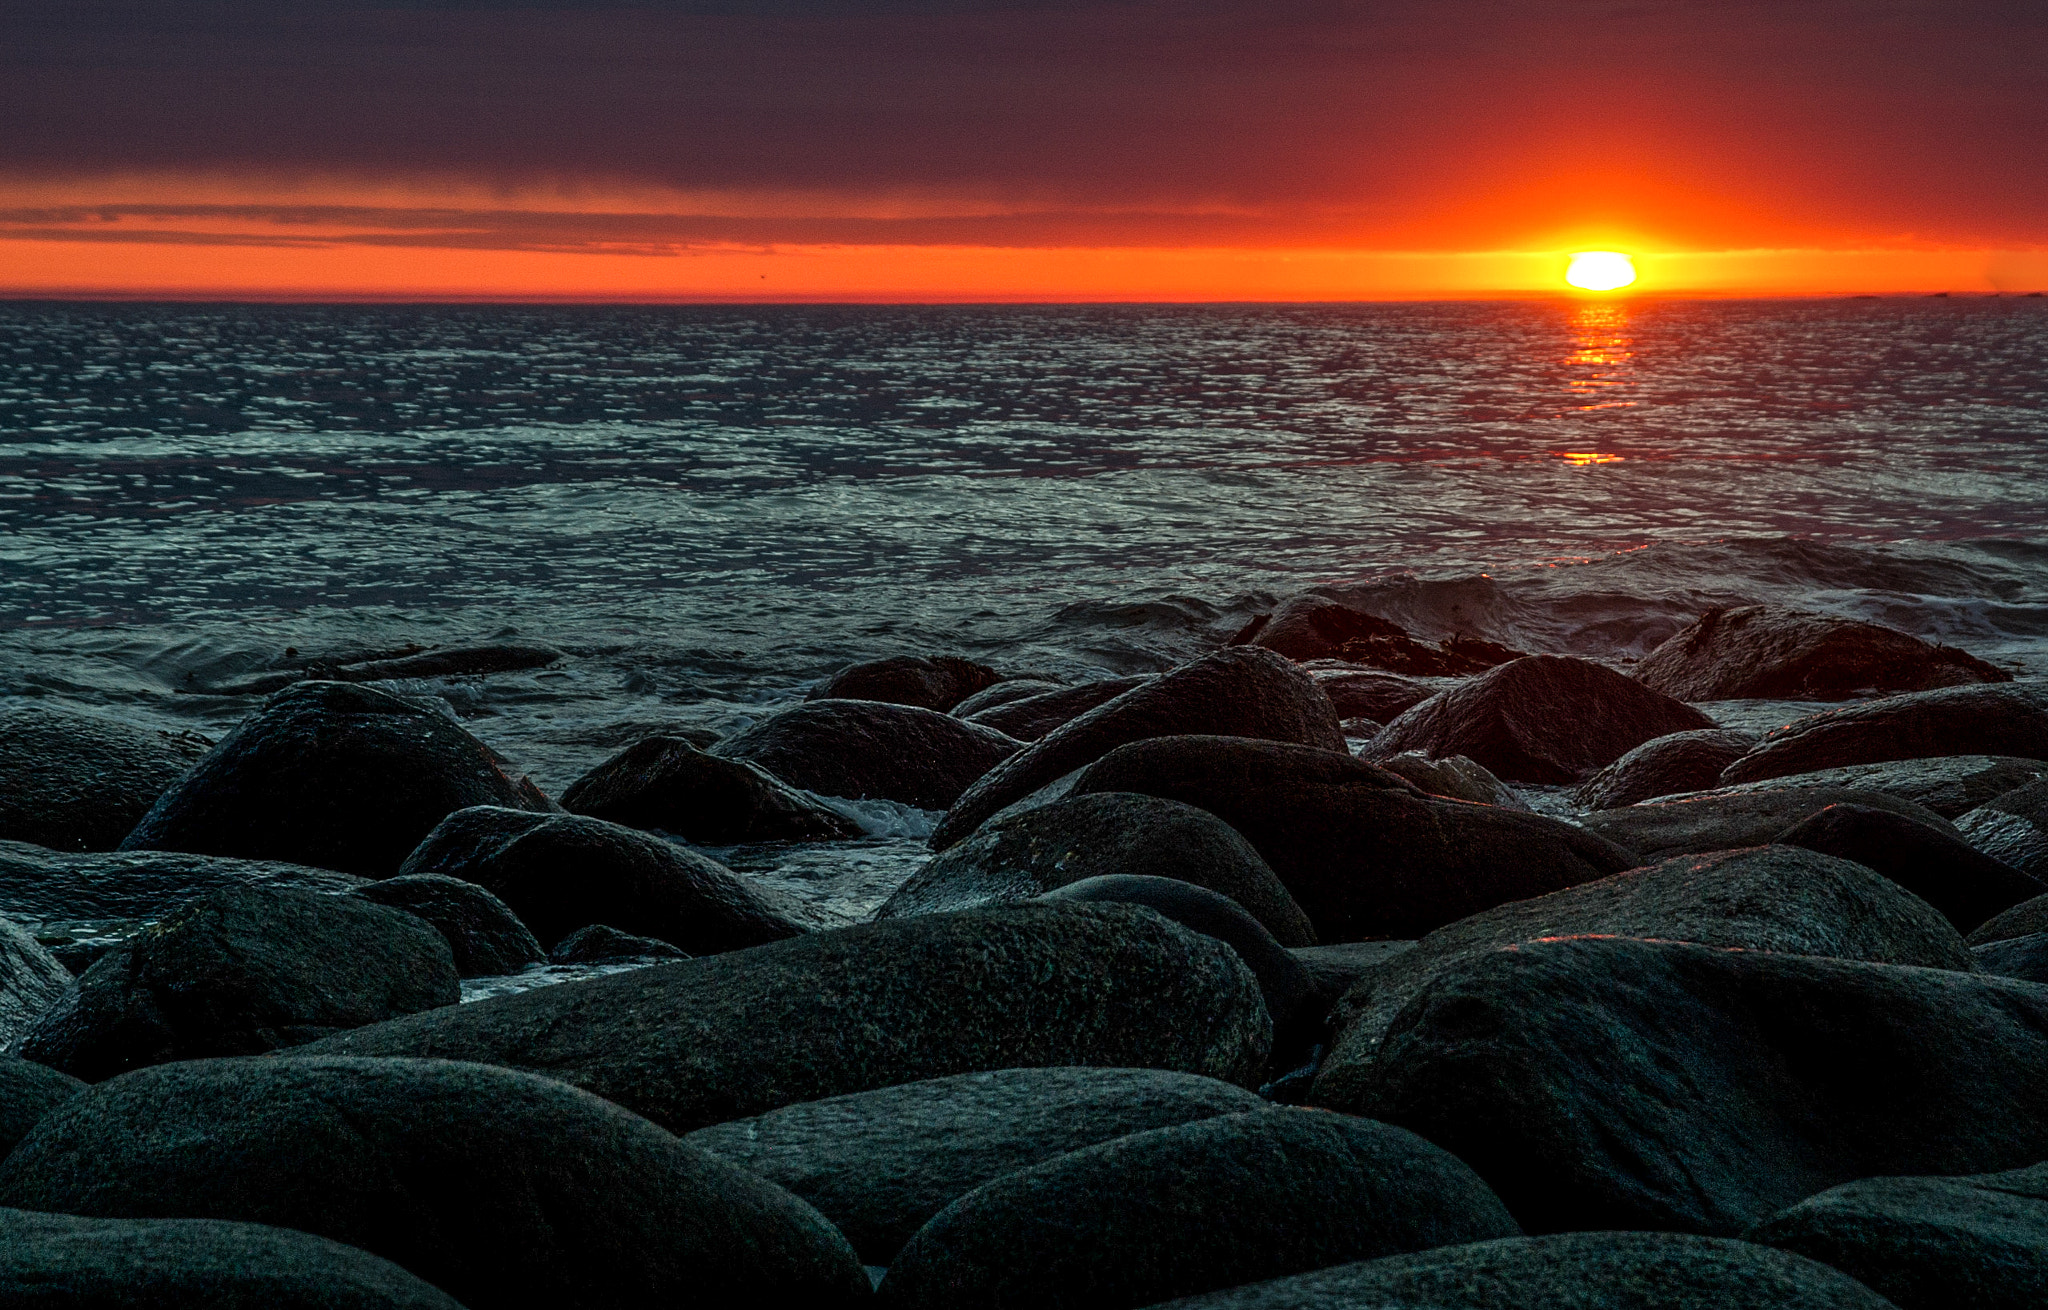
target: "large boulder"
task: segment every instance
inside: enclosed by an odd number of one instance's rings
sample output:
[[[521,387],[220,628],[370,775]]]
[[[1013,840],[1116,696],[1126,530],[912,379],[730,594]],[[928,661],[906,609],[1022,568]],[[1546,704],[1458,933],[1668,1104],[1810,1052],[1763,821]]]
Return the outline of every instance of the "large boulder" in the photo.
[[[840,928],[738,952],[529,991],[347,1033],[311,1048],[325,1053],[467,1059],[531,1070],[586,1088],[680,1132],[795,1103],[975,1070],[1064,1065],[1173,1069],[1256,1086],[1268,1054],[1272,1027],[1254,977],[1229,946],[1136,906],[1033,904]]]
[[[1247,643],[1275,651],[1297,661],[1338,660],[1356,665],[1418,676],[1452,676],[1476,673],[1525,654],[1466,634],[1455,635],[1434,646],[1414,638],[1398,624],[1324,596],[1307,594],[1291,598],[1270,614],[1256,616],[1229,643],[1234,646]]]
[[[512,974],[548,958],[533,934],[501,900],[479,885],[438,874],[411,874],[362,884],[351,893],[365,900],[403,910],[422,919],[438,930],[449,945],[459,977],[466,978]]]
[[[1803,1257],[1739,1241],[1657,1232],[1590,1232],[1477,1243],[1340,1266],[1173,1302],[1159,1310],[1469,1310],[1788,1310],[1897,1310],[1892,1303],[1835,1269]]]
[[[1330,662],[1322,666],[1310,665],[1308,669],[1318,685],[1330,699],[1340,719],[1367,719],[1385,723],[1432,694],[1431,687],[1394,674]]]
[[[1972,952],[1980,971],[2037,983],[2048,984],[2048,932],[2038,932],[2012,938],[2004,938],[1973,947]]]
[[[899,655],[849,665],[808,691],[806,700],[847,699],[912,706],[942,712],[951,711],[959,702],[1001,681],[1003,676],[993,668],[956,656],[929,657]]]
[[[1973,946],[2039,933],[2048,932],[2048,895],[2041,895],[2016,905],[1992,917],[1967,935],[1966,941]]]
[[[1146,1131],[1081,1149],[984,1184],[946,1207],[911,1238],[891,1265],[878,1292],[881,1305],[929,1310],[1088,1306],[1116,1310],[1353,1261],[1521,1234],[1501,1203],[1462,1162],[1411,1133],[1379,1123],[1285,1107]]]
[[[86,1082],[36,1062],[9,1055],[0,1057],[0,1159],[4,1157],[50,1110],[86,1089]]]
[[[512,778],[504,761],[445,713],[368,686],[309,680],[279,692],[233,730],[159,798],[121,845],[122,850],[169,850],[310,865],[371,877],[393,874],[412,848],[449,813],[481,804],[544,812],[554,807],[526,778]]]
[[[114,850],[160,795],[204,753],[210,743],[195,735],[148,729],[106,715],[37,702],[15,702],[0,707],[0,839],[71,851]]]
[[[1078,716],[996,768],[959,799],[929,839],[933,849],[942,850],[967,836],[998,811],[1128,743],[1170,735],[1206,733],[1289,742],[1343,754],[1346,746],[1336,713],[1313,679],[1282,657],[1261,649],[1228,648],[1176,669]]]
[[[1418,751],[1411,751],[1375,760],[1376,766],[1407,780],[1428,795],[1520,810],[1531,808],[1518,794],[1482,766],[1462,755],[1434,759]]]
[[[0,915],[26,922],[156,919],[187,902],[212,892],[247,886],[288,888],[337,894],[362,885],[366,881],[353,875],[302,865],[165,851],[103,852],[60,852],[20,843],[0,842]]]
[[[1675,855],[1734,849],[1767,844],[1788,828],[1833,805],[1851,805],[1902,815],[1954,836],[1954,828],[1929,810],[1881,792],[1833,787],[1790,787],[1737,793],[1715,792],[1676,797],[1585,814],[1578,819],[1585,829],[1638,854],[1647,863]]]
[[[92,1082],[138,1067],[171,1061],[254,1054],[313,1041],[330,1033],[459,1002],[460,986],[450,947],[434,926],[405,911],[347,897],[276,888],[240,888],[208,894],[106,954],[22,1036],[21,1052],[30,1058]]]
[[[1437,930],[1363,975],[1338,1007],[1339,1036],[1325,1065],[1331,1088],[1339,1085],[1369,1060],[1398,1014],[1433,980],[1494,952],[1526,943],[1573,937],[1617,937],[1683,941],[1728,949],[1819,956],[1968,971],[1977,967],[1963,938],[1933,908],[1861,865],[1791,847],[1769,846],[1702,856],[1686,856],[1485,911]]]
[[[2010,686],[1965,686],[1878,699],[1819,712],[1769,731],[1754,749],[1723,771],[1723,784],[1737,784],[1837,767],[1955,755],[1992,755],[2048,760],[2048,701],[2031,688]]]
[[[1758,605],[1709,610],[1642,659],[1631,673],[1645,685],[1679,699],[1692,702],[1743,699],[1830,701],[1976,684],[2011,682],[2013,675],[1959,650],[1925,642],[1896,630],[1861,621]]]
[[[1157,675],[1143,674],[1098,680],[1069,687],[1051,688],[1034,695],[1008,701],[960,715],[969,721],[1000,731],[1020,741],[1034,742],[1083,714],[1155,679]]]
[[[1941,912],[1960,932],[1969,933],[1990,918],[2034,896],[2048,894],[2048,885],[1972,848],[1958,836],[1904,815],[1854,804],[1831,805],[1781,832],[1775,841],[1855,862],[1878,872]]]
[[[967,839],[938,854],[899,888],[875,914],[881,919],[1025,900],[1070,883],[1111,874],[1174,878],[1222,893],[1249,912],[1285,946],[1309,945],[1316,939],[1308,918],[1256,850],[1232,827],[1206,810],[1153,796],[1099,792],[992,819]]]
[[[0,1167],[0,1204],[102,1217],[146,1216],[247,1221],[303,1231],[381,1255],[458,1298],[470,1310],[538,1306],[840,1304],[867,1291],[866,1278],[847,1242],[811,1208],[772,1184],[691,1146],[629,1111],[557,1082],[504,1069],[439,1061],[288,1058],[187,1063],[131,1073],[72,1099],[46,1117]]]
[[[783,710],[717,743],[712,755],[753,763],[786,784],[820,794],[855,799],[882,799],[931,810],[946,810],[972,783],[1020,751],[1021,743],[998,731],[927,709],[859,700],[820,700]]]
[[[2048,879],[2048,778],[2002,794],[1956,819],[1957,832],[1974,848],[2036,878]]]
[[[1306,912],[1321,941],[1338,942],[1378,937],[1411,938],[1481,910],[1619,872],[1637,863],[1630,853],[1555,818],[1427,796],[1411,784],[1360,759],[1312,747],[1226,737],[1161,737],[1122,747],[1088,767],[1074,783],[1074,795],[1134,791],[1199,806],[1225,821],[1249,840]]]
[[[2018,1170],[1965,1177],[1877,1177],[1852,1182],[1808,1198],[1749,1229],[1743,1239],[1801,1254],[1845,1272],[1904,1310],[1948,1310],[1965,1305],[1973,1310],[2035,1310],[2048,1303],[2048,1164]]]
[[[546,815],[481,806],[451,815],[432,831],[400,868],[403,875],[438,873],[481,886],[504,902],[547,948],[589,923],[606,923],[627,932],[666,940],[694,955],[733,950],[797,935],[811,926],[807,910],[790,896],[756,885],[697,851],[628,827],[578,815]]]
[[[1651,1229],[1730,1235],[1806,1196],[1871,1173],[1967,1173],[2016,1168],[2048,1157],[2048,988],[1982,974],[1637,940],[1576,938],[1498,950],[1431,981],[1395,1019],[1370,1062],[1328,1067],[1313,1089],[1317,1103],[1409,1127],[1469,1162],[1531,1230]]]
[[[1327,1017],[1339,1000],[1363,978],[1395,956],[1415,947],[1414,941],[1382,939],[1371,941],[1322,945],[1294,949],[1290,952],[1307,973],[1311,990],[1311,1006]]]
[[[0,1049],[10,1049],[41,1016],[69,993],[73,983],[71,972],[19,925],[0,917]]]
[[[1573,800],[1587,810],[1615,809],[1659,797],[1713,788],[1728,765],[1751,749],[1758,739],[1751,733],[1712,728],[1667,734],[1637,746],[1595,774],[1577,789]]]
[[[586,773],[564,791],[560,802],[568,812],[637,828],[659,830],[693,843],[715,846],[778,841],[826,841],[858,836],[860,826],[751,763],[710,755],[680,737],[658,735],[644,739]]]
[[[687,953],[667,942],[625,933],[606,924],[592,924],[570,934],[558,942],[548,957],[548,962],[557,965],[600,964],[690,958]]]
[[[1701,793],[1733,794],[1746,791],[1802,787],[1841,787],[1881,792],[1912,802],[1951,820],[2048,775],[2048,761],[1985,755],[1956,755],[1845,766],[1769,778],[1722,787],[1704,784]]]
[[[318,1236],[263,1225],[192,1219],[99,1219],[16,1210],[0,1210],[0,1304],[22,1309],[90,1306],[91,1310],[395,1310],[464,1310],[451,1296],[385,1259]]]
[[[983,710],[1045,693],[1063,689],[1067,684],[1053,678],[1027,675],[1007,678],[967,697],[951,707],[948,712],[958,717],[967,718]]]
[[[1374,758],[1417,749],[1432,757],[1465,755],[1507,781],[1546,784],[1575,783],[1645,742],[1676,732],[1713,728],[1715,724],[1701,712],[1600,665],[1566,656],[1532,656],[1509,662],[1417,704],[1390,723],[1371,741],[1366,753]]]
[[[963,1074],[797,1104],[767,1114],[699,1129],[684,1140],[783,1186],[814,1206],[844,1232],[868,1265],[888,1265],[913,1234],[948,1204],[985,1183],[1077,1149],[1142,1131],[1265,1108],[1266,1103],[1249,1090],[1197,1075],[1152,1069],[1081,1068],[1010,1069]]]

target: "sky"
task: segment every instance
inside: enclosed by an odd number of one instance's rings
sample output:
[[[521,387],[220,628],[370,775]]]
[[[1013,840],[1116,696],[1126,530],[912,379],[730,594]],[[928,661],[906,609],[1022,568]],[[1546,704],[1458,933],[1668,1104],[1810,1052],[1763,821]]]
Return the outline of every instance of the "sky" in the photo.
[[[1475,0],[1121,3],[1107,0],[394,0],[0,0],[0,294],[304,298],[1055,300],[1365,299],[1555,293],[1570,251],[1613,248],[1637,255],[1641,291],[1677,294],[2008,293],[2048,289],[2048,5],[2036,0]]]

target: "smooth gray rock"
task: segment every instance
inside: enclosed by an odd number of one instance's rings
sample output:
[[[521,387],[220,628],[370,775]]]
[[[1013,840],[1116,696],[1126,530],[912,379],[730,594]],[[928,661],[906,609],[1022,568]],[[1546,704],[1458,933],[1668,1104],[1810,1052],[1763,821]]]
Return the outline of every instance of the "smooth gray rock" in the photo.
[[[11,1056],[0,1056],[0,1158],[4,1158],[45,1114],[89,1086],[84,1081],[32,1061]]]
[[[688,954],[669,943],[655,939],[627,934],[605,924],[592,924],[562,939],[548,958],[550,963],[558,965],[604,963],[630,959],[688,959]]]
[[[1739,793],[1713,793],[1661,800],[1581,815],[1579,822],[1588,831],[1638,854],[1645,863],[1676,856],[1770,844],[1783,831],[1835,804],[1856,805],[1909,817],[1953,836],[1955,828],[1930,811],[1882,792],[1829,787],[1791,787]]]
[[[1922,806],[1951,821],[1976,808],[2048,775],[2048,761],[2006,756],[1956,755],[1842,766],[1721,787],[1705,782],[1697,794],[1734,794],[1751,791],[1806,787],[1841,787],[1885,793]],[[1673,795],[1650,799],[1677,799]]]
[[[1715,787],[1724,769],[1754,746],[1758,740],[1753,734],[1712,727],[1668,734],[1635,747],[1582,784],[1574,794],[1574,801],[1587,810],[1601,810],[1626,806],[1661,797]]]
[[[1435,760],[1418,752],[1404,752],[1372,761],[1379,767],[1407,780],[1429,795],[1526,811],[1531,809],[1521,796],[1477,763],[1459,754]]]
[[[561,804],[569,812],[637,828],[661,830],[689,842],[715,846],[778,841],[826,841],[858,836],[858,824],[748,762],[715,757],[680,737],[658,735],[644,739],[586,773],[563,792]]]
[[[959,702],[1001,681],[1002,677],[995,669],[960,657],[899,655],[857,663],[844,668],[807,692],[806,700],[851,699],[912,706],[940,712],[952,711]]]
[[[1957,819],[1956,830],[1973,848],[2035,878],[2048,879],[2048,778],[2007,791]]]
[[[1017,699],[962,715],[967,720],[1002,732],[1021,741],[1034,742],[1083,714],[1129,691],[1155,681],[1156,675],[1145,674],[1099,680],[1070,687],[1050,689],[1029,697]]]
[[[69,851],[114,850],[160,795],[206,751],[210,743],[196,734],[167,732],[140,727],[113,717],[47,702],[0,702],[0,839]]]
[[[865,1262],[885,1266],[917,1230],[949,1203],[989,1181],[1082,1147],[1147,1130],[1266,1107],[1251,1091],[1212,1079],[1162,1070],[1070,1067],[1009,1069],[963,1074],[793,1105],[764,1115],[701,1128],[685,1140],[777,1183],[815,1206],[847,1236]]]
[[[294,888],[336,894],[364,885],[364,878],[303,865],[164,851],[104,852],[60,852],[22,843],[0,842],[0,915],[29,922],[73,920],[154,920],[187,902],[212,892],[247,886]]]
[[[95,1088],[52,1111],[0,1167],[0,1204],[105,1217],[136,1215],[257,1222],[312,1233],[382,1256],[457,1297],[470,1310],[537,1306],[841,1304],[867,1293],[867,1279],[845,1239],[811,1208],[772,1184],[688,1145],[638,1116],[561,1083],[503,1069],[438,1061],[285,1058],[185,1063],[132,1073]]]
[[[0,1049],[11,1049],[42,1015],[70,993],[74,984],[69,970],[13,921],[0,918]]]
[[[1828,701],[2012,680],[2011,674],[1955,648],[1929,643],[1897,630],[1862,621],[1761,605],[1710,609],[1637,663],[1631,674],[1647,686],[1687,702],[1744,699]]]
[[[1980,971],[2048,985],[2048,932],[2038,932],[1991,942],[1971,948]]]
[[[1861,702],[1817,713],[1770,731],[1753,750],[1723,771],[1722,784],[1728,785],[1840,767],[1953,755],[1989,755],[2048,760],[2048,704],[2037,690],[2026,687],[1986,685],[1955,687]]]
[[[511,974],[548,958],[534,935],[500,899],[479,885],[445,875],[420,873],[364,883],[350,893],[362,899],[406,911],[426,921],[442,934],[451,949],[458,975],[467,978]]]
[[[815,700],[772,715],[719,742],[710,752],[716,756],[753,763],[784,783],[819,794],[854,799],[882,799],[931,810],[946,810],[977,780],[1020,751],[1023,744],[998,731],[928,709],[870,701]]]
[[[1995,915],[2033,897],[2048,894],[2048,885],[1972,848],[1958,836],[1905,815],[1854,804],[1837,804],[1826,808],[1786,829],[1775,839],[1779,844],[1800,847],[1855,862],[1876,871],[1939,910],[1961,932],[1968,933]]]

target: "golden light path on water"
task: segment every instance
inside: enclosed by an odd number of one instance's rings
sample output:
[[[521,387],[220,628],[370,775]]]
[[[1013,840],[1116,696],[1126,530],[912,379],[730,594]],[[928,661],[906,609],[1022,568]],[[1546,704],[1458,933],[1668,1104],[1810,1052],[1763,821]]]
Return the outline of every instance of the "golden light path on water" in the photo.
[[[1633,408],[1638,402],[1622,398],[1631,382],[1630,369],[1634,354],[1628,306],[1624,302],[1608,300],[1579,305],[1572,312],[1573,349],[1566,359],[1568,388],[1583,401],[1572,408],[1582,413]],[[1593,450],[1571,450],[1553,452],[1568,464],[1583,466],[1622,462],[1622,454]]]

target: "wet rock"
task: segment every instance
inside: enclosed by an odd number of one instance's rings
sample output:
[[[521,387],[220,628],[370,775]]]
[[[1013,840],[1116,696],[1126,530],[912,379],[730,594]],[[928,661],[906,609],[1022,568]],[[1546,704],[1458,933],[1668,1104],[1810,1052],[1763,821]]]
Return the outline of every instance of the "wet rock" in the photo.
[[[1496,952],[1533,942],[1576,937],[1649,938],[1741,950],[1820,956],[1968,971],[1976,967],[1962,937],[1933,908],[1861,865],[1793,847],[1769,846],[1702,856],[1687,856],[1486,911],[1437,930],[1362,976],[1337,1007],[1339,1036],[1324,1067],[1329,1090],[1360,1074],[1398,1014],[1433,980]]]
[[[1363,718],[1385,723],[1432,694],[1428,686],[1385,672],[1343,665],[1311,666],[1308,671],[1336,708],[1340,719]]]
[[[1849,804],[1901,815],[1953,834],[1953,829],[1930,811],[1882,792],[1830,787],[1791,787],[1738,793],[1716,792],[1583,814],[1579,821],[1587,830],[1636,853],[1647,863],[1677,855],[1766,845],[1790,827],[1832,805]]]
[[[1156,676],[1147,674],[1099,680],[1071,687],[1060,688],[963,715],[969,721],[1003,732],[1020,741],[1035,742],[1080,716],[1134,689],[1154,681]]]
[[[2003,793],[1955,821],[1958,833],[1974,848],[2029,875],[2048,879],[2048,780],[2042,780]]]
[[[1854,804],[1837,804],[1826,808],[1785,830],[1775,839],[1781,844],[1804,848],[1851,861],[1873,869],[1941,912],[1960,932],[1969,933],[1991,917],[2033,897],[2048,894],[2048,886],[1972,848],[1960,838],[1907,816]]]
[[[318,1046],[319,1052],[385,1056],[430,1055],[524,1068],[585,1088],[682,1132],[795,1103],[975,1070],[1070,1065],[1165,1068],[1255,1085],[1269,1050],[1271,1025],[1254,977],[1229,947],[1139,907],[1032,904],[851,926],[733,953],[550,987],[356,1031]]]
[[[204,753],[210,743],[195,734],[165,732],[139,727],[106,715],[35,702],[16,702],[0,708],[0,840],[24,842],[65,851],[114,850],[160,795]]]
[[[0,1168],[0,1201],[13,1206],[98,1216],[134,1215],[248,1221],[313,1233],[384,1257],[455,1296],[470,1310],[538,1306],[838,1304],[866,1292],[866,1278],[849,1246],[815,1211],[779,1188],[693,1147],[623,1109],[557,1082],[503,1069],[435,1061],[288,1058],[256,1061],[203,1061],[141,1071],[91,1089],[47,1116]]]
[[[1297,948],[1290,951],[1308,974],[1312,995],[1310,1006],[1326,1016],[1342,997],[1364,976],[1393,957],[1413,947],[1416,942],[1407,940],[1378,940]]]
[[[953,706],[948,712],[957,717],[967,718],[983,710],[1031,697],[1063,689],[1064,683],[1047,678],[1029,677],[1014,677],[1005,679],[969,696]]]
[[[688,959],[688,954],[668,942],[628,934],[603,924],[593,924],[572,933],[562,939],[548,958],[550,964],[563,965],[607,963],[636,959]]]
[[[1895,1310],[1891,1303],[1841,1272],[1801,1256],[1743,1242],[1670,1233],[1597,1232],[1483,1242],[1341,1266],[1173,1302],[1170,1310],[1358,1310],[1362,1307],[1443,1310],[1792,1310]]]
[[[1526,810],[1530,808],[1517,793],[1480,765],[1464,756],[1456,755],[1441,759],[1433,759],[1419,752],[1406,752],[1374,761],[1379,767],[1407,780],[1426,794],[1511,809]]]
[[[1644,657],[1631,672],[1643,684],[1687,702],[1747,699],[1828,701],[1976,684],[2010,682],[2013,675],[1954,648],[1929,643],[1877,624],[1767,606],[1748,606],[1730,609],[1711,609]]]
[[[92,1219],[20,1210],[0,1210],[0,1303],[18,1307],[90,1307],[94,1310],[413,1310],[464,1310],[446,1293],[380,1257],[312,1235],[263,1225],[187,1219]]]
[[[1883,792],[1925,807],[1948,821],[2048,775],[2048,761],[1977,755],[1964,755],[1886,762],[1812,771],[1704,790],[1720,794],[1793,787],[1840,787]]]
[[[1636,747],[1591,777],[1573,795],[1578,804],[1589,811],[1616,808],[1660,797],[1714,788],[1724,769],[1754,746],[1758,738],[1749,733],[1720,729],[1700,729],[1661,736]]]
[[[547,958],[534,935],[501,900],[479,885],[438,874],[412,874],[363,884],[352,893],[371,902],[403,910],[426,921],[442,934],[452,953],[459,978],[508,975]]]
[[[1001,681],[1003,676],[992,668],[957,656],[895,656],[849,665],[808,692],[806,700],[845,699],[912,706],[942,712],[949,711],[965,699]]]
[[[0,915],[28,922],[71,920],[146,920],[158,918],[183,904],[211,892],[246,886],[295,888],[336,894],[364,884],[363,878],[302,865],[158,851],[73,853],[53,851],[21,843],[0,842]]]
[[[582,776],[562,794],[561,805],[569,812],[637,828],[661,830],[689,842],[715,846],[778,841],[826,841],[858,836],[861,830],[854,822],[777,779],[755,764],[713,756],[677,736],[654,736],[641,741]]]
[[[1955,755],[1993,755],[2048,760],[2048,704],[2028,688],[2001,686],[1967,686],[1891,697],[1839,707],[1803,718],[1768,732],[1756,748],[1724,770],[1721,782],[1729,785],[1839,767]]]
[[[882,1306],[929,1308],[1096,1306],[1114,1310],[1357,1260],[1520,1234],[1500,1202],[1463,1163],[1413,1134],[1384,1124],[1280,1107],[1151,1130],[1078,1150],[989,1182],[943,1209],[903,1247],[878,1291]]]
[[[308,680],[356,683],[371,681],[481,675],[545,667],[563,659],[563,651],[544,643],[509,641],[433,649],[413,644],[382,652],[355,651],[303,657],[291,651],[271,663],[270,670],[232,682],[191,689],[205,694],[226,695],[268,694]]]
[[[388,876],[443,817],[466,806],[497,805],[538,812],[554,807],[528,780],[511,778],[503,761],[444,713],[372,688],[322,681],[301,683],[275,695],[213,748],[161,797],[122,843],[122,850],[166,850],[296,863],[373,877]]]
[[[1520,652],[1460,633],[1433,647],[1412,637],[1397,624],[1319,595],[1293,597],[1269,616],[1258,616],[1231,644],[1250,644],[1273,650],[1297,661],[1336,659],[1361,666],[1417,676],[1453,676],[1475,673],[1524,656]]]
[[[1364,743],[1368,742],[1384,728],[1383,722],[1362,718],[1343,719],[1339,724],[1348,744],[1354,740]]]
[[[1508,663],[1419,703],[1388,724],[1367,750],[1373,759],[1415,750],[1433,758],[1464,754],[1507,781],[1548,784],[1573,783],[1616,760],[1636,746],[1671,733],[1715,727],[1703,713],[1598,664],[1561,656],[1533,656]]]
[[[91,1082],[163,1062],[254,1054],[313,1041],[330,1033],[459,1002],[460,988],[450,948],[437,929],[411,913],[347,897],[271,888],[237,888],[204,896],[103,957],[22,1036],[22,1055]]]
[[[2048,894],[2023,902],[1995,916],[1967,935],[1966,941],[1973,946],[2048,931]]]
[[[1981,971],[2048,985],[2048,932],[2037,932],[2011,938],[2004,938],[1974,947],[1972,952]]]
[[[752,883],[717,862],[686,847],[619,825],[577,815],[545,815],[481,806],[451,815],[428,835],[400,868],[403,874],[438,873],[482,886],[502,900],[547,948],[587,924],[608,923],[624,931],[665,940],[694,955],[716,954],[797,935],[811,927],[808,911],[790,897]]]
[[[1282,945],[1309,945],[1316,939],[1307,917],[1256,850],[1235,830],[1208,811],[1152,796],[1106,793],[1073,797],[989,821],[967,839],[938,854],[886,901],[875,917],[893,918],[1026,900],[1068,884],[1110,873],[1175,878],[1221,893],[1249,911]]]
[[[845,1233],[867,1264],[888,1265],[908,1239],[943,1207],[985,1183],[1083,1147],[1138,1132],[1266,1107],[1258,1096],[1237,1086],[1185,1073],[1138,1069],[1036,1068],[970,1073],[793,1105],[768,1114],[700,1129],[684,1139],[788,1189],[814,1206]]]
[[[1859,1180],[1806,1199],[1747,1231],[1744,1240],[1791,1251],[1841,1270],[1905,1310],[1944,1310],[1965,1305],[1975,1310],[2032,1310],[2048,1303],[2048,1164],[2008,1172],[1960,1177],[1884,1177]]]
[[[1150,738],[1198,732],[1293,742],[1342,754],[1346,748],[1335,711],[1311,678],[1282,657],[1260,649],[1229,648],[1175,669],[1072,720],[997,767],[959,799],[929,839],[933,850],[943,850],[964,838],[1000,810],[1126,744]]]
[[[0,1057],[0,1158],[4,1158],[50,1110],[87,1088],[86,1082],[36,1062],[9,1055]]]
[[[69,992],[73,984],[71,972],[24,930],[8,919],[0,918],[0,1049],[9,1049],[50,1008]]]
[[[1372,1061],[1317,1080],[1317,1102],[1411,1128],[1472,1164],[1528,1229],[1649,1229],[1729,1234],[1828,1187],[1875,1173],[1964,1173],[2016,1168],[2048,1157],[2048,989],[1991,975],[1623,939],[1567,939],[1494,952],[1435,979],[1397,1016]]]
[[[976,780],[1019,751],[1021,743],[997,731],[930,710],[868,701],[828,700],[811,702],[773,715],[720,742],[712,752],[720,757],[754,763],[785,784],[824,795],[861,799],[884,799],[935,811],[947,808]]]
[[[1256,848],[1305,911],[1322,942],[1415,937],[1478,911],[1621,871],[1637,862],[1630,853],[1561,821],[1529,813],[1424,796],[1415,786],[1362,760],[1316,748],[1227,737],[1161,737],[1121,747],[1090,766],[1073,785],[1076,796],[1108,791],[1144,793],[1199,806],[1230,824]]]

